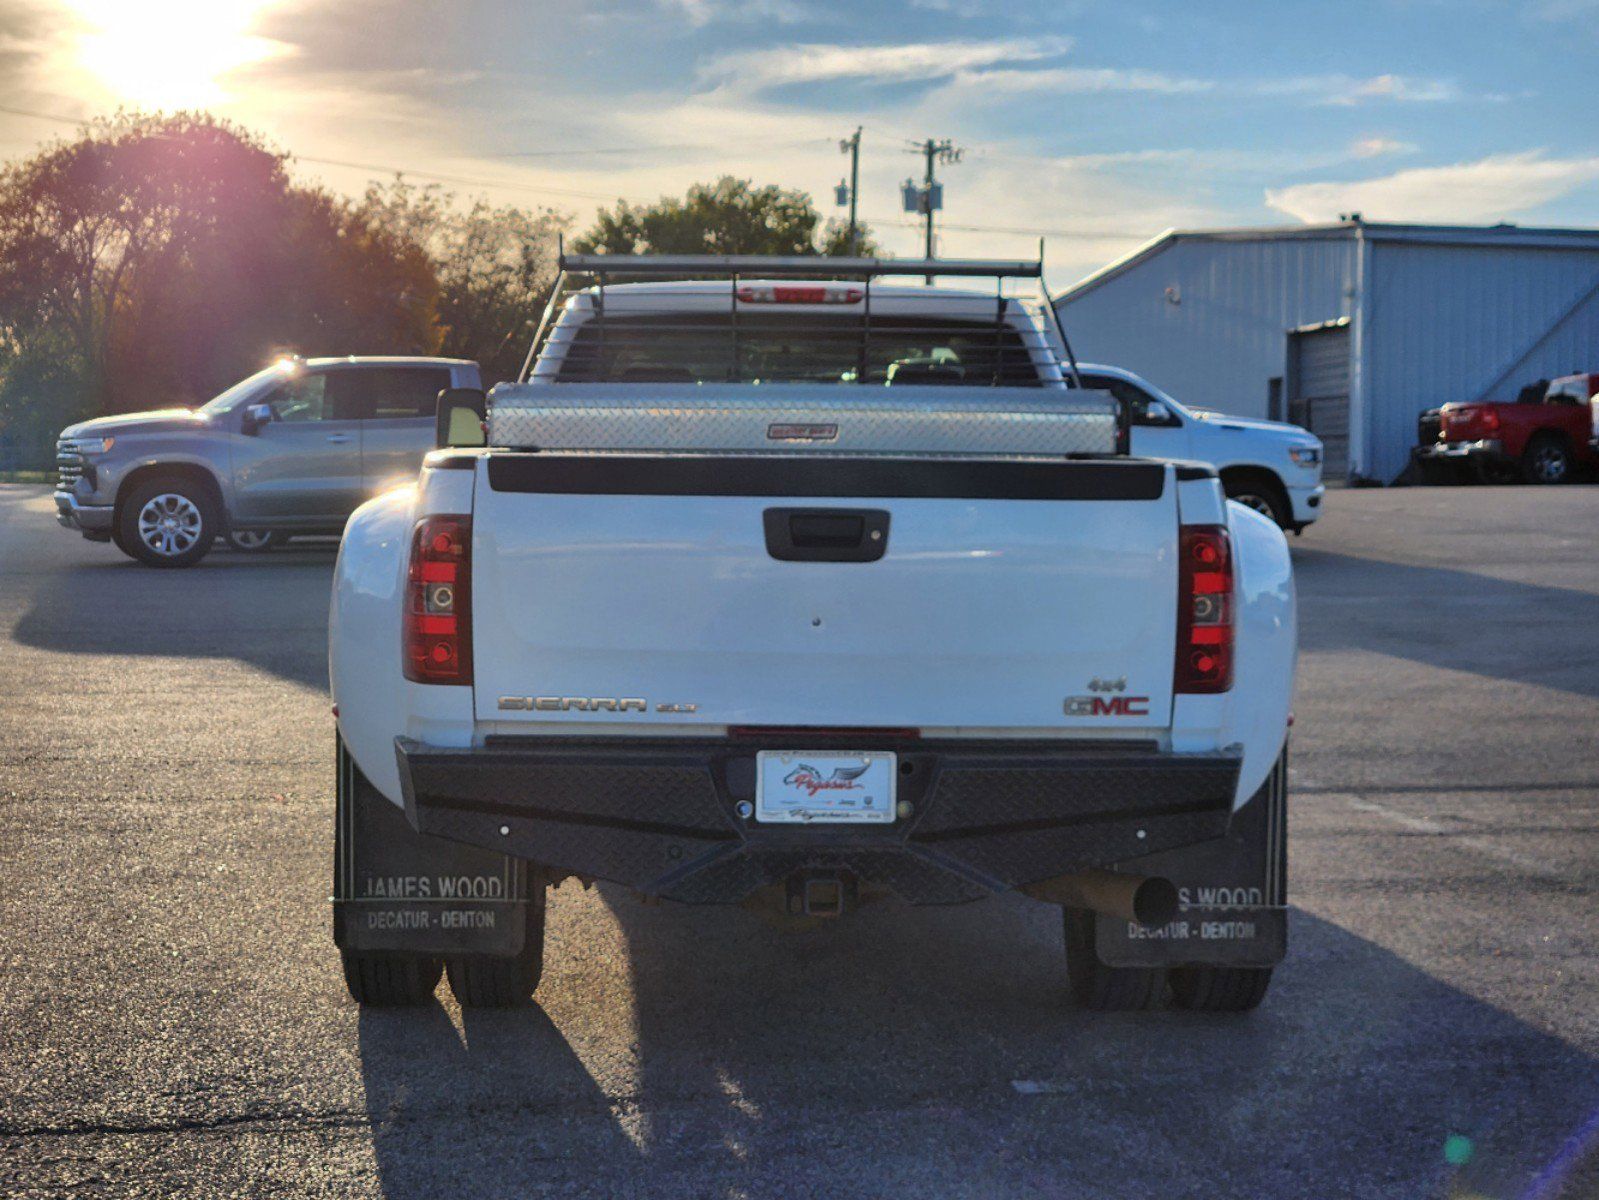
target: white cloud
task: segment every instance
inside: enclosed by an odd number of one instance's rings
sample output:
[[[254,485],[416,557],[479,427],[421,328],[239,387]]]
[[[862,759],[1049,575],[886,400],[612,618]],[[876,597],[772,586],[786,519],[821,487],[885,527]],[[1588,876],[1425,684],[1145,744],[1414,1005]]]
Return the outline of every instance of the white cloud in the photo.
[[[998,65],[1041,61],[1060,57],[1073,45],[1068,37],[1040,37],[891,44],[885,45],[801,44],[783,48],[737,52],[716,57],[700,68],[700,80],[740,91],[756,91],[777,86],[865,78],[877,83],[898,83],[947,79],[965,72]]]
[[[1137,92],[1161,94],[1182,94],[1209,91],[1216,87],[1214,81],[1166,75],[1158,72],[1134,68],[1055,67],[1026,70],[1009,66],[961,71],[955,77],[956,85],[976,91],[985,91],[1000,95],[1043,92],[1062,94]]]
[[[1311,183],[1265,190],[1266,205],[1306,222],[1329,221],[1342,212],[1358,211],[1369,219],[1405,221],[1482,223],[1504,219],[1555,200],[1599,180],[1599,157],[1548,158],[1542,150],[1493,156],[1474,161],[1439,167],[1414,168],[1367,180]]]
[[[982,0],[910,0],[910,7],[918,9],[946,14],[966,19],[974,18],[985,14],[985,6]]]
[[[781,24],[795,24],[808,20],[811,14],[798,0],[659,0],[662,8],[682,14],[692,26],[698,28],[720,21],[764,22],[771,21]]]
[[[1350,155],[1356,158],[1366,159],[1412,153],[1419,148],[1415,144],[1380,135],[1372,135],[1355,140],[1349,148]]]
[[[1297,96],[1322,105],[1349,107],[1379,102],[1422,103],[1438,103],[1462,98],[1460,91],[1453,83],[1441,80],[1417,79],[1394,74],[1384,74],[1364,78],[1336,74],[1263,81],[1252,88],[1257,94],[1268,96]]]

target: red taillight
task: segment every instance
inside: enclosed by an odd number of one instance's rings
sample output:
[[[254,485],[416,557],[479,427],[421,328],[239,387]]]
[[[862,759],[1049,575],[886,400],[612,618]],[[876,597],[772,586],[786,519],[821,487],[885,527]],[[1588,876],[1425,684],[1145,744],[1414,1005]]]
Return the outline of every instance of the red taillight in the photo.
[[[1484,433],[1498,432],[1501,424],[1499,414],[1492,408],[1475,405],[1464,405],[1459,408],[1443,411],[1443,419],[1449,433],[1457,439],[1478,436]]]
[[[1183,694],[1220,693],[1231,688],[1234,638],[1233,613],[1233,568],[1228,534],[1223,526],[1182,526],[1179,543],[1179,602],[1174,691]]]
[[[745,285],[737,287],[736,294],[739,301],[745,303],[840,304],[851,304],[860,302],[863,296],[863,288],[844,288],[840,289],[814,285]]]
[[[461,514],[425,517],[414,528],[404,615],[403,662],[405,678],[421,683],[467,685],[472,684],[472,663],[470,639],[470,518]]]

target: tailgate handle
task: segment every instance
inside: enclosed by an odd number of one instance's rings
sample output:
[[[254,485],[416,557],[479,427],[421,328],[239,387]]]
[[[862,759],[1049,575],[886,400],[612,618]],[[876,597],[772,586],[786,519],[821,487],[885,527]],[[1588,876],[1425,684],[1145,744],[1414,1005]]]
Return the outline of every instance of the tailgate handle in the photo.
[[[841,562],[871,562],[882,558],[887,546],[890,515],[886,510],[772,508],[764,511],[763,520],[767,550],[773,558],[784,561]]]

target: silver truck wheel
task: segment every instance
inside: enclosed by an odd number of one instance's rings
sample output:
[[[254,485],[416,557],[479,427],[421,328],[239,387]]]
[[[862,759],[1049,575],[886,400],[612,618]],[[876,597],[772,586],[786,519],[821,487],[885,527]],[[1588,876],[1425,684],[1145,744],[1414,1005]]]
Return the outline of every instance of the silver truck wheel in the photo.
[[[1225,483],[1224,490],[1228,498],[1267,517],[1283,528],[1291,522],[1292,515],[1285,495],[1267,480],[1248,476]]]
[[[118,545],[138,561],[157,567],[187,567],[199,561],[208,552],[215,537],[218,523],[214,503],[204,487],[189,479],[168,477],[139,485],[122,503],[118,518]]]
[[[1564,443],[1556,436],[1544,434],[1534,438],[1523,455],[1522,464],[1522,475],[1528,483],[1549,485],[1565,482],[1570,473],[1570,456]]]
[[[233,530],[228,533],[226,540],[234,550],[249,553],[264,552],[280,544],[283,539],[280,533],[270,530]]]
[[[139,538],[150,551],[165,558],[176,558],[194,547],[201,534],[203,523],[199,509],[188,497],[175,493],[163,493],[152,498],[141,508],[138,519]]]
[[[1165,971],[1161,968],[1112,967],[1102,962],[1096,953],[1096,914],[1086,909],[1064,907],[1063,913],[1068,983],[1074,1000],[1079,1006],[1095,1011],[1129,1011],[1147,1009],[1159,998],[1163,990]]]

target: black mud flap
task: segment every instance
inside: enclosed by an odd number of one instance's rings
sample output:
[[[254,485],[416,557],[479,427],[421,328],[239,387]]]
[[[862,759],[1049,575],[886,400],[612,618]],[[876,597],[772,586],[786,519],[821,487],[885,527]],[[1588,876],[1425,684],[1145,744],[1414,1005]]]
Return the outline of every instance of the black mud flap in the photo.
[[[1176,918],[1163,927],[1147,929],[1120,918],[1097,916],[1096,947],[1099,958],[1109,966],[1142,967],[1197,965],[1271,967],[1285,958],[1287,937],[1286,910],[1287,753],[1286,748],[1265,783],[1232,818],[1225,838],[1193,847],[1152,854],[1119,864],[1117,869],[1169,878],[1178,886],[1181,906]]]
[[[334,939],[340,949],[441,955],[516,955],[522,950],[527,924],[528,868],[525,862],[488,850],[419,834],[409,824],[402,809],[380,794],[355,765],[340,739],[337,754],[337,796],[335,842]]]

